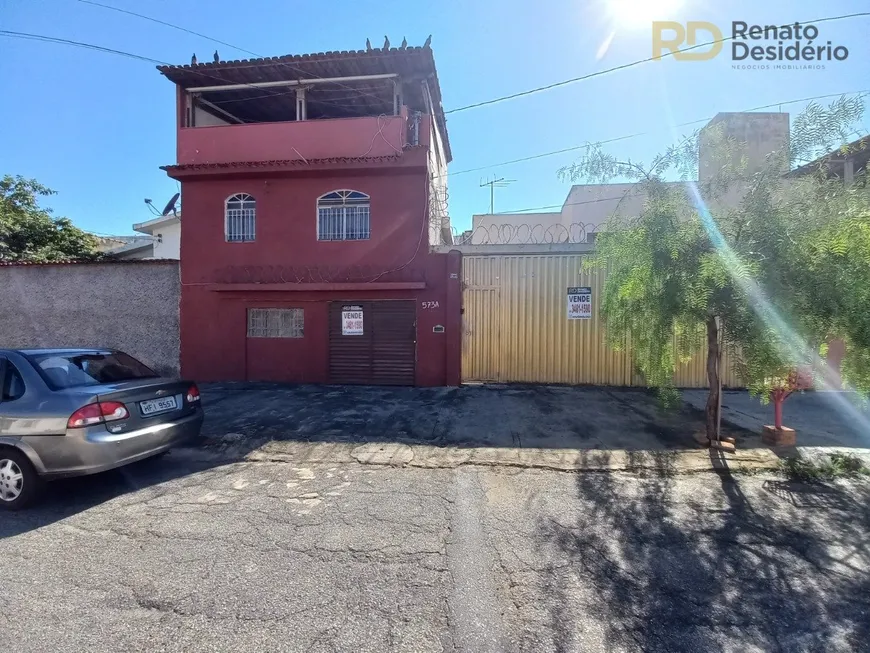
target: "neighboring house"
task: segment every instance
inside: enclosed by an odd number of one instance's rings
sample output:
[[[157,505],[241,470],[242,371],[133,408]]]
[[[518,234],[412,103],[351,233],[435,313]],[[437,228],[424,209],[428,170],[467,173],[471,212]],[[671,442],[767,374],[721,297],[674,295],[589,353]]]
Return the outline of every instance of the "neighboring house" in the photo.
[[[788,177],[798,177],[811,174],[817,171],[823,171],[828,178],[842,178],[845,184],[849,185],[855,182],[856,178],[861,179],[866,183],[868,168],[868,161],[870,161],[870,135],[866,135],[843,147],[826,154],[790,172]]]
[[[177,215],[164,215],[145,222],[134,224],[132,230],[149,236],[153,244],[153,250],[150,258],[163,259],[180,259],[181,227],[181,214]]]
[[[133,230],[146,235],[136,236],[115,236],[95,235],[98,241],[98,251],[110,255],[117,260],[172,259],[176,260],[180,258],[180,215],[166,215],[145,222],[133,224]]]
[[[541,213],[483,214],[472,216],[471,244],[592,243],[600,227],[614,214],[625,216],[636,215],[642,207],[645,199],[645,192],[634,183],[609,183],[605,184],[578,184],[572,186],[560,211]],[[769,153],[786,149],[789,142],[789,115],[785,113],[720,113],[705,126],[701,133],[699,159],[699,174],[702,181],[715,163],[708,142],[712,138],[730,137],[743,144],[736,156],[744,156],[747,163],[746,173],[750,174],[763,166]],[[737,187],[724,202],[736,202],[743,191]],[[672,182],[678,185],[684,182]]]
[[[459,383],[461,305],[460,254],[432,254],[429,247],[451,242],[446,206],[446,171],[451,155],[433,54],[427,43],[424,47],[295,55],[262,59],[158,67],[177,87],[177,163],[163,168],[181,184],[185,214],[181,226],[181,365],[183,374],[203,381],[247,380],[296,382],[440,385]]]
[[[118,260],[138,260],[155,258],[154,253],[154,238],[147,236],[109,236],[95,235],[98,241],[97,250]]]

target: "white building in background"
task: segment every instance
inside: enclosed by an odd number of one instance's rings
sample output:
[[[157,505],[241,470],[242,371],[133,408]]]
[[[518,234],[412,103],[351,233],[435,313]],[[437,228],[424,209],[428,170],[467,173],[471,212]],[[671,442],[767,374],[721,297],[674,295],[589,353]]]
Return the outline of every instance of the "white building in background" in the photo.
[[[122,260],[163,259],[180,259],[180,225],[181,215],[160,216],[145,222],[134,224],[132,229],[142,235],[132,236],[97,236],[99,243],[98,250]]]
[[[486,244],[569,243],[592,243],[600,227],[613,215],[626,216],[636,215],[641,211],[645,198],[644,190],[633,183],[611,184],[580,184],[572,186],[564,203],[559,211],[540,213],[481,214],[472,216],[472,228],[460,236],[458,244],[482,245]],[[700,139],[699,174],[701,180],[706,179],[713,164],[711,148],[705,148],[713,128],[717,129],[716,138],[732,138],[743,146],[734,155],[747,161],[746,173],[751,174],[764,166],[768,155],[789,147],[789,113],[719,113],[703,128]],[[742,191],[736,188],[733,196],[723,200],[728,204],[739,201]],[[686,182],[672,182],[680,185]]]
[[[180,259],[181,221],[181,214],[161,216],[151,220],[133,225],[133,230],[151,237],[153,250],[150,258],[161,259]]]

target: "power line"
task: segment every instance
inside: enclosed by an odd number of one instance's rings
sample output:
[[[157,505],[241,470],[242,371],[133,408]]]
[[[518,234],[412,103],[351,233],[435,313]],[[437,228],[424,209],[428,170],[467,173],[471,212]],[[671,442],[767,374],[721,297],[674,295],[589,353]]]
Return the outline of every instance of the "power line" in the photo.
[[[261,55],[241,47],[177,25],[131,11],[89,0],[78,0],[79,2],[126,14],[159,24],[214,42],[257,57],[263,57]]]
[[[502,211],[492,214],[493,215],[519,214],[529,212],[579,205],[591,204],[622,199],[624,195],[614,197],[608,197],[572,202],[565,202],[561,204],[535,207],[531,207],[520,209],[506,211]]]
[[[532,155],[520,158],[448,173],[440,176],[455,176],[523,162],[588,148],[593,145],[601,145],[630,139],[650,134],[652,132],[640,132],[614,138]],[[854,94],[862,96],[870,93],[870,89],[861,90],[821,95],[784,101],[755,107],[740,111],[745,113],[759,110],[815,100]],[[673,125],[676,128],[707,122],[713,118],[713,116]]]
[[[137,54],[82,42],[62,38],[30,33],[5,30],[0,30],[0,36],[11,38],[66,45],[108,53],[148,62],[162,66],[172,66],[167,62]],[[231,82],[236,83],[235,81],[199,70],[191,69],[192,73],[206,78],[225,83]],[[237,82],[259,91],[267,91],[267,96],[283,96],[290,92],[272,92],[252,84],[244,82]],[[355,91],[358,89],[350,89]]]
[[[67,45],[113,54],[160,65],[169,66],[169,63],[149,57],[83,42],[37,34],[4,30],[0,30],[0,36]],[[640,132],[614,138],[533,155],[516,159],[448,173],[446,176],[455,176],[497,167],[584,149],[594,144],[607,144],[646,135],[651,132]],[[841,96],[847,93],[833,93],[763,105],[745,110],[747,112],[813,100]],[[233,81],[201,71],[193,71],[199,75],[222,82]],[[712,117],[676,124],[675,128],[709,121]],[[288,92],[276,92],[256,97],[285,96]],[[865,89],[848,93],[867,94],[870,90]],[[863,14],[853,14],[845,17],[870,15],[870,11]],[[258,87],[244,84],[258,90],[263,90]],[[356,92],[362,92],[357,89],[350,89]],[[811,22],[823,22],[820,20]],[[246,98],[251,100],[256,98]]]
[[[658,56],[650,57],[581,76],[516,93],[448,110],[444,114],[454,113],[497,103],[533,94],[615,72],[678,54],[732,40],[735,37],[731,36],[665,53]],[[860,12],[851,14],[828,17],[794,24],[805,25],[852,18],[870,16],[870,12]]]
[[[148,57],[114,49],[87,43],[60,38],[36,34],[4,30],[0,30],[0,35],[12,38],[69,45],[122,56],[161,65],[169,65],[168,63]]]
[[[542,158],[572,151],[588,148],[591,144],[587,144],[565,148],[512,160],[453,172],[449,172],[445,175],[440,175],[437,177],[448,176],[452,176],[470,173],[501,166],[513,164],[535,159]],[[646,134],[647,132],[638,133],[597,142],[596,144],[605,144],[625,140]]]
[[[94,0],[77,0],[80,2],[130,15],[175,29],[241,51],[262,59],[263,55],[215,38],[202,33],[191,30],[172,23],[127,10],[93,1]],[[306,71],[286,62],[271,62],[272,64],[285,66],[297,72],[305,74],[318,79],[325,79],[315,74]],[[362,95],[366,95],[381,100],[378,96],[337,82],[336,85]],[[291,91],[280,91],[268,93],[251,99],[256,99],[269,96],[278,96],[290,94],[294,94],[296,90]]]

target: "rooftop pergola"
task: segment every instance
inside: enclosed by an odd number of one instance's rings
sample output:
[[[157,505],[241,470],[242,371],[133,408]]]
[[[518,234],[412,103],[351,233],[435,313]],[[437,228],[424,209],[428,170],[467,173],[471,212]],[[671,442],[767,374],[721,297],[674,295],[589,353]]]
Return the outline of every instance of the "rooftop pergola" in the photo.
[[[158,70],[192,97],[202,109],[232,123],[274,122],[398,114],[403,105],[414,111],[433,114],[444,137],[447,157],[451,159],[440,90],[431,47],[426,46],[334,52],[171,66],[158,66]]]

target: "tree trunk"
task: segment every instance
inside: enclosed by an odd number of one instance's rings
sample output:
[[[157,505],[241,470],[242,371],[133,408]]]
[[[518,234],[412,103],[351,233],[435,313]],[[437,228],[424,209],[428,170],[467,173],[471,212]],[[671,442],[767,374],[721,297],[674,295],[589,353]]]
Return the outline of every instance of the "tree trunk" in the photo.
[[[709,390],[706,408],[706,437],[711,440],[719,438],[720,382],[720,369],[721,355],[719,341],[719,326],[716,317],[710,316],[707,320],[707,375]]]

